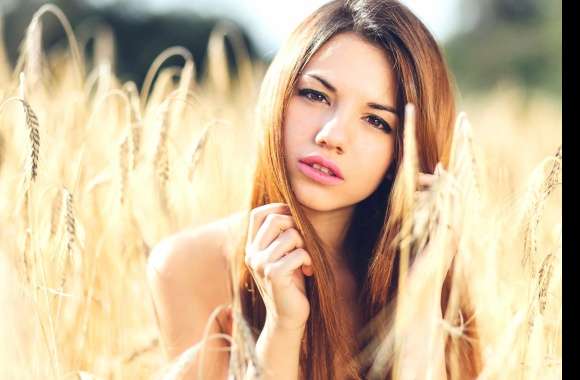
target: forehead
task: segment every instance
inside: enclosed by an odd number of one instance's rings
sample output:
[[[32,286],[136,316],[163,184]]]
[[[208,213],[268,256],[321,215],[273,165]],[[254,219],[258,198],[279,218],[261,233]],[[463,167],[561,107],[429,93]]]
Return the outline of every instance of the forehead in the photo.
[[[357,88],[364,87],[369,96],[387,96],[395,91],[395,77],[391,62],[384,50],[372,44],[353,32],[337,34],[324,44],[312,57],[304,69],[303,73],[319,73],[332,82],[340,91],[341,87],[345,90],[353,90]]]

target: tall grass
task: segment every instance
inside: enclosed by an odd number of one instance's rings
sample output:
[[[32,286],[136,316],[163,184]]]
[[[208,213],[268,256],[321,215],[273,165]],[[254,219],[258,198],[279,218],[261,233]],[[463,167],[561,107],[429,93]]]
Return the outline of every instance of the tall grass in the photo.
[[[214,220],[239,210],[248,200],[257,141],[252,109],[264,67],[251,63],[231,25],[220,25],[210,39],[208,70],[198,84],[191,54],[181,47],[169,48],[154,62],[140,94],[133,82],[122,83],[112,70],[112,39],[105,33],[96,36],[101,53],[94,63],[86,62],[64,15],[53,6],[45,6],[35,14],[22,45],[22,54],[16,67],[9,67],[0,44],[0,301],[4,311],[0,332],[0,370],[0,378],[55,379],[76,378],[145,379],[176,373],[175,367],[167,372],[145,278],[145,265],[150,248],[167,234]],[[561,114],[559,106],[540,94],[525,95],[515,86],[507,84],[484,97],[461,99],[461,106],[469,116],[458,119],[451,165],[426,198],[413,202],[411,197],[416,163],[412,155],[406,157],[403,171],[409,194],[408,214],[410,222],[403,237],[406,261],[414,256],[413,247],[424,245],[427,234],[445,235],[450,217],[462,222],[453,275],[456,288],[467,288],[474,303],[485,361],[481,379],[561,378],[562,299],[561,186]],[[450,252],[436,247],[433,254],[414,268],[401,293],[396,330],[364,355],[375,364],[374,373],[381,374],[392,351],[392,343],[401,337],[423,303],[432,297],[433,281],[440,281]],[[40,45],[43,16],[53,12],[65,27],[71,50],[45,53]],[[444,317],[432,319],[433,329],[460,341],[465,322],[457,315],[454,292]],[[228,74],[222,39],[231,37],[241,66],[237,80]],[[183,66],[160,69],[162,61],[174,53],[184,58]],[[411,153],[415,146],[411,132],[406,142]]]

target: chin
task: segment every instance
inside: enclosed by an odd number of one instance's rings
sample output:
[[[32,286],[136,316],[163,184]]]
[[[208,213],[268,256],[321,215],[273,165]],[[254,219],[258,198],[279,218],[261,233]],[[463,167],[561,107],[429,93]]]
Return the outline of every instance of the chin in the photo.
[[[350,206],[337,201],[336,197],[332,197],[328,192],[321,190],[309,188],[309,186],[303,186],[299,188],[293,188],[294,193],[297,200],[301,205],[311,210],[322,212],[334,210]]]

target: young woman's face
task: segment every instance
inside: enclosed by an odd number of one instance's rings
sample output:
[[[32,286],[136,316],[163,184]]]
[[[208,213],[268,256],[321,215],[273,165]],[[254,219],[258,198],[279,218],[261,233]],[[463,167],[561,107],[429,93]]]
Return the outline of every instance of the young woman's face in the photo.
[[[381,183],[392,160],[395,140],[394,129],[398,127],[399,120],[396,114],[396,82],[391,63],[384,52],[352,32],[337,34],[320,48],[305,67],[298,79],[296,88],[288,104],[284,121],[284,141],[286,153],[286,164],[292,188],[299,202],[310,209],[321,211],[328,211],[353,206],[371,195]],[[307,159],[305,164],[300,161],[314,156],[320,157],[332,163],[323,162],[321,166],[334,166],[341,172],[329,177],[324,168],[312,167],[312,161]]]

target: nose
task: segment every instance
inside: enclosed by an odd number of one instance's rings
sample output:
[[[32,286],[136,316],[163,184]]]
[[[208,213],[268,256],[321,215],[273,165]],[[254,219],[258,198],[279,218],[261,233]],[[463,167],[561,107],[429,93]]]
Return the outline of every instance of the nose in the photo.
[[[347,125],[352,122],[344,115],[340,115],[337,113],[328,120],[316,134],[315,139],[316,144],[323,147],[331,150],[335,150],[337,154],[344,154],[347,140]]]

